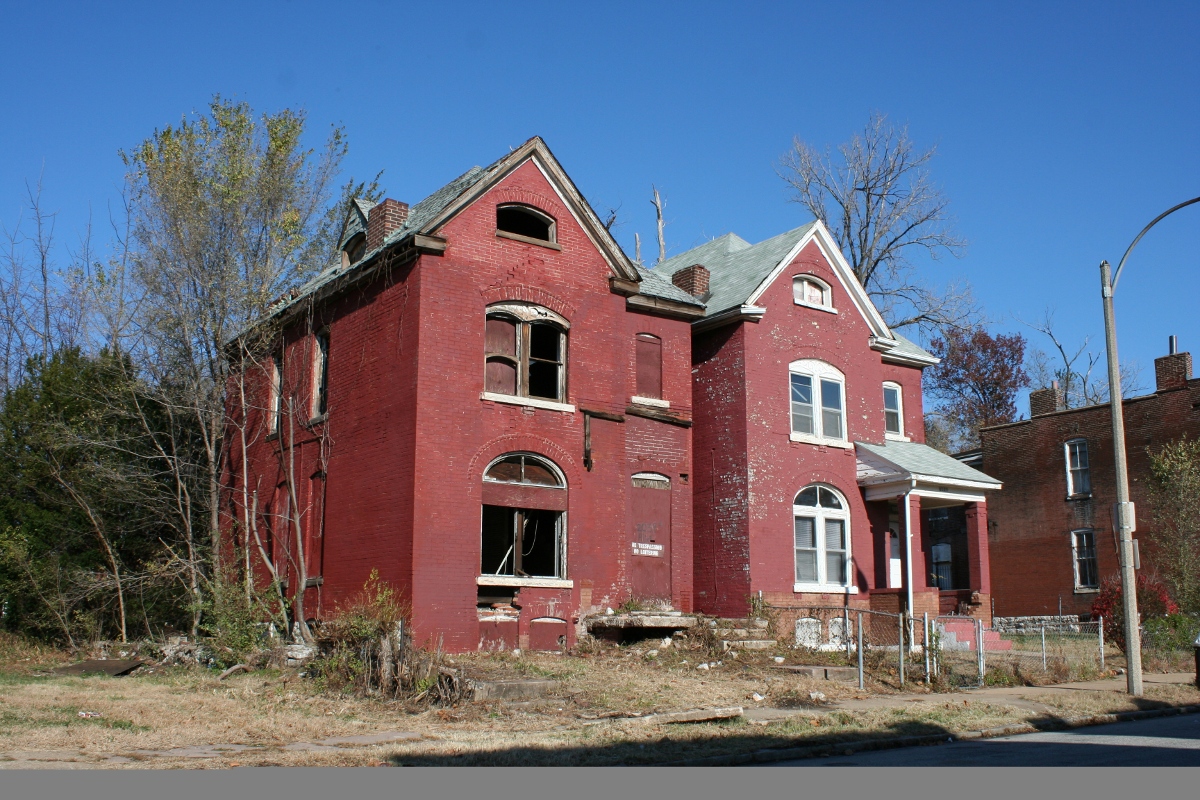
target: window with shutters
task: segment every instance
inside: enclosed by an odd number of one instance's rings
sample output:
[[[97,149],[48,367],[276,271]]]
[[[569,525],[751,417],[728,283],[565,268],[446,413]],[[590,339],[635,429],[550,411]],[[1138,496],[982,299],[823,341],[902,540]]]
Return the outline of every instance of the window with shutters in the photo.
[[[662,383],[662,339],[649,333],[638,333],[635,340],[636,358],[635,396],[631,399],[636,403],[665,407],[669,405],[663,398]]]
[[[566,407],[568,322],[553,311],[531,304],[511,302],[489,306],[485,326],[485,352],[484,399],[502,402],[524,402],[513,398],[529,398],[525,404],[562,410],[573,410]]]
[[[851,583],[850,523],[848,505],[840,492],[823,485],[812,485],[800,491],[795,497],[793,506],[795,559],[795,591],[830,591],[855,593],[856,589]]]
[[[1083,439],[1075,439],[1064,443],[1064,449],[1067,484],[1067,494],[1069,498],[1090,496],[1091,492],[1089,459],[1087,441]]]
[[[842,372],[826,362],[815,360],[800,360],[789,364],[791,435],[791,440],[842,447],[849,447],[846,425],[845,400],[845,378]]]

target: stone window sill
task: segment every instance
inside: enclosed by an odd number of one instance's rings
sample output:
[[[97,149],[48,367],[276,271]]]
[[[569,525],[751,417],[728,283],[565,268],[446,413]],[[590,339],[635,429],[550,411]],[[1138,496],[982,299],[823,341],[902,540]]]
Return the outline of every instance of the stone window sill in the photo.
[[[831,447],[850,450],[854,447],[852,443],[843,440],[829,439],[796,432],[791,432],[789,437],[791,441],[815,445]]]
[[[482,392],[481,400],[499,403],[570,413],[576,412],[575,405],[537,398],[507,395],[488,392]]]
[[[859,594],[858,586],[825,585],[810,583],[795,583],[793,592],[798,593],[846,594]]]
[[[504,238],[554,250],[561,251],[562,247],[558,243],[534,238],[497,229],[495,233],[497,237]]]
[[[568,589],[573,588],[573,581],[565,579],[505,576],[500,575],[477,576],[476,583],[481,586],[504,586],[542,588],[561,588]]]
[[[902,434],[890,433],[885,433],[885,440],[889,441],[912,442],[911,438]]]
[[[667,400],[638,396],[632,396],[630,402],[633,404],[659,408],[669,408],[671,404]]]
[[[1098,594],[1100,590],[1097,586],[1097,588],[1082,587],[1078,587],[1074,589],[1074,594]]]
[[[793,300],[794,304],[798,306],[837,315],[839,311],[835,308],[830,306],[825,306],[799,301]]]

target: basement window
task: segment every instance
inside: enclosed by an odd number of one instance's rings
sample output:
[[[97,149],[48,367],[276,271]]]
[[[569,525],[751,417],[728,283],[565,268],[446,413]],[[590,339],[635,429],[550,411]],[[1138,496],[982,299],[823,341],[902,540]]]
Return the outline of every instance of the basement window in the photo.
[[[553,218],[541,211],[525,205],[502,205],[497,207],[497,235],[540,244],[556,245],[556,223]]]

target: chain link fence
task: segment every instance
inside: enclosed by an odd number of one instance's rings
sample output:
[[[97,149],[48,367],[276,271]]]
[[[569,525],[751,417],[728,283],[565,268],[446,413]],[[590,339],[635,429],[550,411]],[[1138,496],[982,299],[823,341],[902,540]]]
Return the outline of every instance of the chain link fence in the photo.
[[[948,686],[1017,685],[1053,683],[1096,678],[1105,670],[1107,660],[1118,653],[1104,639],[1102,622],[1061,621],[1049,624],[1033,624],[1007,629],[993,629],[970,617],[940,616],[930,620],[929,645],[932,680]]]
[[[795,646],[821,655],[823,660],[832,657],[857,669],[859,687],[863,687],[868,673],[875,679],[904,685],[905,681],[923,679],[920,650],[916,648],[923,643],[920,626],[914,633],[907,617],[897,613],[830,606],[806,607],[769,607],[777,634],[782,639],[791,639]]]

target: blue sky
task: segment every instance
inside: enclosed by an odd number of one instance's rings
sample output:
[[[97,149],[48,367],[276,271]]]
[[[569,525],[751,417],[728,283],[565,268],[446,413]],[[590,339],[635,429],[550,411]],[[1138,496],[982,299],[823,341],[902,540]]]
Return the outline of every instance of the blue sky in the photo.
[[[932,168],[970,245],[965,257],[928,265],[930,280],[967,279],[999,330],[1022,330],[1043,347],[1013,316],[1031,320],[1052,308],[1062,337],[1103,348],[1097,266],[1103,257],[1115,262],[1143,224],[1200,188],[1200,3],[618,3],[360,3],[4,4],[0,43],[0,222],[14,224],[29,180],[44,170],[46,204],[59,212],[58,236],[71,244],[90,214],[101,224],[122,182],[118,151],[205,104],[217,91],[261,109],[306,108],[317,140],[331,123],[344,124],[352,147],[346,170],[361,178],[383,169],[388,195],[412,203],[474,164],[488,163],[534,134],[544,138],[597,209],[620,206],[619,240],[631,251],[634,231],[653,239],[652,182],[666,195],[669,250],[675,253],[731,230],[754,242],[808,221],[774,170],[793,137],[834,146],[862,127],[873,110],[907,123],[917,144],[940,148]],[[1194,298],[1200,285],[1200,209],[1199,205],[1167,219],[1139,245],[1116,296],[1122,355],[1143,364],[1143,383],[1153,384],[1152,359],[1164,353],[1169,333],[1200,357],[1200,327]]]

